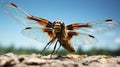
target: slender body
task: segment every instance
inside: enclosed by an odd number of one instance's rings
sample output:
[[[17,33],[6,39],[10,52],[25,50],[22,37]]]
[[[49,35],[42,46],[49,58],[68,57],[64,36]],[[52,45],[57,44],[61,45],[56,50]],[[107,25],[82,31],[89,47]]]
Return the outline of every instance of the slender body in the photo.
[[[59,21],[55,21],[57,22],[54,22],[53,27],[54,34],[55,36],[58,40],[61,46],[62,46],[66,49],[71,52],[75,52],[75,49],[73,47],[66,38],[67,37],[67,33],[66,32],[64,23]]]

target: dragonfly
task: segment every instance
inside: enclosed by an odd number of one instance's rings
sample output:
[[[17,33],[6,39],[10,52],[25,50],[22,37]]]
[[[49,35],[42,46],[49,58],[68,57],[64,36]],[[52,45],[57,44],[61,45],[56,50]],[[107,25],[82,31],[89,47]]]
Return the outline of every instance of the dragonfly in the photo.
[[[54,48],[51,54],[53,54],[53,53],[58,51],[59,50],[61,46],[65,49],[70,52],[74,52],[76,51],[75,46],[85,45],[94,44],[98,42],[98,40],[92,35],[97,34],[102,34],[106,32],[111,31],[119,27],[120,27],[120,23],[118,21],[111,19],[101,20],[85,23],[75,23],[67,25],[64,24],[64,22],[59,20],[52,22],[43,18],[39,18],[32,15],[27,12],[21,8],[16,5],[16,4],[9,2],[2,4],[2,6],[4,11],[18,22],[22,24],[27,26],[23,31],[22,29],[22,34],[29,37],[39,41],[42,43],[46,44],[41,52],[42,54],[49,46],[50,48],[50,45],[54,43]],[[59,46],[57,49],[56,47],[59,42]]]

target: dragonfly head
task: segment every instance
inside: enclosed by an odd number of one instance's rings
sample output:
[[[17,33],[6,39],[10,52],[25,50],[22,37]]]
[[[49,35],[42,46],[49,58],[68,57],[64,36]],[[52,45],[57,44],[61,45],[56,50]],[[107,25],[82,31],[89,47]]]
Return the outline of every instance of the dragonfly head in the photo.
[[[56,28],[64,29],[65,27],[65,26],[64,22],[63,22],[59,20],[55,21],[54,20],[53,26],[54,30]]]
[[[55,21],[54,21],[53,25],[53,29],[57,31],[60,31],[64,29],[65,27],[64,22],[63,22],[59,20]]]

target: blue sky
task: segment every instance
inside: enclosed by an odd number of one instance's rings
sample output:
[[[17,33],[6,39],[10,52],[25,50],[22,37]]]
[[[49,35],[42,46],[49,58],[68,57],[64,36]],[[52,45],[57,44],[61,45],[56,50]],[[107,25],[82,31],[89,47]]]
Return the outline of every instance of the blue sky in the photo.
[[[118,21],[120,21],[120,0],[0,0],[0,5],[2,4],[2,3],[7,2],[11,2],[15,3],[20,7],[24,9],[26,11],[35,16],[44,18],[50,21],[61,20],[65,22],[65,24],[69,24],[78,22],[81,23],[85,23],[98,20],[110,19],[114,19]],[[39,42],[24,36],[21,34],[21,30],[25,28],[27,26],[21,25],[19,24],[6,14],[5,14],[0,6],[0,37],[0,43],[4,44],[4,46],[10,46],[8,45],[13,44],[17,47],[23,47],[38,48],[38,50],[41,46],[40,45],[41,43]],[[111,41],[114,41],[115,38],[115,42],[120,43],[120,34],[120,29],[118,29],[114,31],[106,34],[96,35],[96,36],[100,42],[96,45],[91,45],[94,46],[102,48],[107,47],[111,49],[116,49],[114,48],[118,47],[118,44],[115,44]],[[84,48],[88,48],[92,46],[90,45],[86,45],[88,46],[81,46]]]

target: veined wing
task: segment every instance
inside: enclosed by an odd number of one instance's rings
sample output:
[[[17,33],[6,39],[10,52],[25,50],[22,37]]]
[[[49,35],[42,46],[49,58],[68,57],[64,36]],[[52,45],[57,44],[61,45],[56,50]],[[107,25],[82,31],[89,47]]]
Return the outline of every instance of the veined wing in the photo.
[[[120,27],[120,23],[114,20],[109,19],[107,20],[102,20],[91,22],[86,24],[82,24],[78,23],[79,24],[72,24],[65,27],[69,30],[71,30],[83,33],[89,34],[93,34],[98,33],[96,34],[101,33],[102,33],[110,31],[115,29],[119,27]]]
[[[68,34],[68,36],[66,38],[69,42],[72,46],[73,44],[73,47],[79,47],[81,45],[90,45],[95,44],[99,41],[93,36],[88,34],[84,34],[82,33],[69,31]]]
[[[22,32],[22,34],[36,40],[42,42],[42,43],[46,43],[46,44],[51,40],[54,38],[53,32],[52,29],[48,28],[40,28],[32,27],[29,27],[25,28]]]
[[[13,3],[7,2],[8,3],[4,3],[3,6],[2,6],[5,12],[12,17],[18,22],[28,26],[30,26],[34,27],[32,26],[37,27],[35,26],[40,27],[51,27],[52,23],[51,22],[47,20],[42,18],[38,18],[31,15],[22,9],[17,6],[17,5]]]

